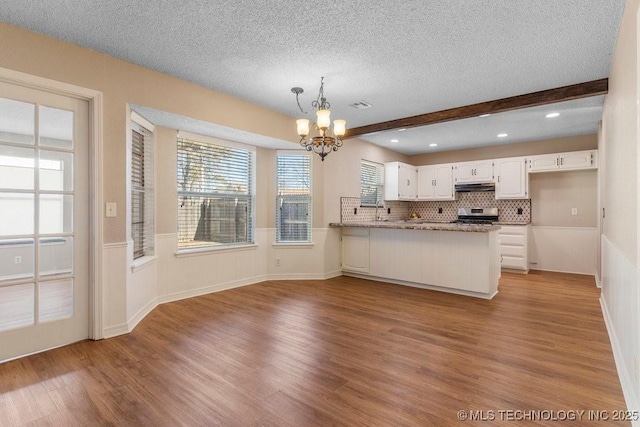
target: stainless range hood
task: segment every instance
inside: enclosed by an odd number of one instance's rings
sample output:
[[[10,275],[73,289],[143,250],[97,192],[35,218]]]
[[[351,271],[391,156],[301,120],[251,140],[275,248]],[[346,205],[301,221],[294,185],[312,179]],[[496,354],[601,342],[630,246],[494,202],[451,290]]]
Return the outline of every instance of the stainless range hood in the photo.
[[[486,183],[471,183],[455,184],[455,192],[490,192],[495,191],[495,182],[488,182]]]

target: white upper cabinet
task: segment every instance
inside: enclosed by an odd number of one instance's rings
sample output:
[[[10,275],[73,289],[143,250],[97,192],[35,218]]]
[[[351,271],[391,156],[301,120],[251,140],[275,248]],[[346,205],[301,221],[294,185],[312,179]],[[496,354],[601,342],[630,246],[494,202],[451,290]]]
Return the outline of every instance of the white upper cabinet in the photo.
[[[453,164],[442,164],[440,165],[435,165],[421,166],[417,168],[418,173],[417,200],[455,200],[455,195],[453,183]]]
[[[518,157],[514,158],[509,158],[494,160],[494,167],[496,179],[495,199],[524,199],[529,198],[528,193],[528,185],[527,162],[524,157]]]
[[[417,167],[399,162],[389,162],[385,164],[385,179],[384,188],[385,200],[393,201],[394,200],[404,200],[411,201],[416,199],[417,189]]]
[[[461,184],[462,183],[493,182],[494,178],[493,160],[483,160],[481,161],[467,162],[454,164],[455,183]]]
[[[528,171],[533,173],[538,172],[559,171],[566,170],[597,169],[597,150],[586,150],[581,151],[533,156],[530,157]]]

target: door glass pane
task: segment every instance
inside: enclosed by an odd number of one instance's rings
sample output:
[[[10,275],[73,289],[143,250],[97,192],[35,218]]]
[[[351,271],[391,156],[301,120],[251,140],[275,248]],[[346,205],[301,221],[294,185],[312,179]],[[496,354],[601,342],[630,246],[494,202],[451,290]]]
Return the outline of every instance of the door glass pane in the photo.
[[[40,190],[59,191],[73,191],[73,154],[68,152],[61,152],[40,150],[39,173],[39,185]]]
[[[24,284],[4,287],[0,287],[0,331],[31,325],[34,323],[34,292],[34,283]]]
[[[39,227],[40,233],[45,234],[68,233],[73,231],[73,195],[49,194],[40,194],[40,204]]]
[[[30,234],[34,233],[34,194],[25,194],[0,192],[0,237]]]
[[[0,98],[0,142],[6,142],[33,145],[34,141],[35,107],[33,104],[12,100],[4,98]]]
[[[40,282],[39,287],[39,309],[38,318],[40,323],[65,318],[72,317],[74,309],[73,302],[73,279],[64,279],[62,280],[48,281]]]
[[[34,277],[34,239],[13,239],[9,240],[0,240],[0,281],[21,279]]]
[[[49,237],[39,239],[39,275],[42,276],[57,274],[64,274],[72,272],[73,264],[73,237]]]
[[[50,107],[40,106],[39,126],[40,136],[40,145],[43,146],[69,149],[73,148],[73,112]]]
[[[25,148],[0,145],[0,188],[7,189],[34,190],[34,162],[35,150],[30,148]]]

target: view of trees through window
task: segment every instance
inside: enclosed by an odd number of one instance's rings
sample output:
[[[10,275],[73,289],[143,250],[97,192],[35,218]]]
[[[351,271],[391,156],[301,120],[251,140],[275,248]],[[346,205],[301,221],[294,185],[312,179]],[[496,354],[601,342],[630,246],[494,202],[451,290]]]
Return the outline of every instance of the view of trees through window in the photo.
[[[177,185],[178,189],[178,234],[179,247],[183,248],[229,244],[253,243],[253,214],[254,208],[253,183],[254,153],[248,150],[192,140],[178,137]]]

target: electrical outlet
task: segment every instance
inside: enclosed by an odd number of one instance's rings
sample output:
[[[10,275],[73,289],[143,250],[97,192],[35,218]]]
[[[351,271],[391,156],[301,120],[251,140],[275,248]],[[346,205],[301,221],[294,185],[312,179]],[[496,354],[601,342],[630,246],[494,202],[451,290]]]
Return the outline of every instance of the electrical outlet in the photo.
[[[444,208],[440,207],[438,209],[438,214],[442,214],[443,213],[443,209]]]
[[[517,215],[523,215],[523,208],[517,208]]]
[[[14,263],[17,264],[21,264],[22,262],[21,256],[15,256],[14,259]]]
[[[389,206],[387,209],[387,214],[391,214],[391,209]]]
[[[573,216],[577,216],[578,214],[578,209],[576,208],[572,208],[571,211],[571,215]]]
[[[116,207],[116,203],[112,202],[107,202],[105,206],[105,216],[109,218],[113,218],[116,217],[116,212],[117,208]]]
[[[275,264],[276,266],[280,266],[281,264],[281,260],[280,258],[276,258],[275,260]]]

